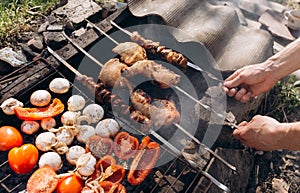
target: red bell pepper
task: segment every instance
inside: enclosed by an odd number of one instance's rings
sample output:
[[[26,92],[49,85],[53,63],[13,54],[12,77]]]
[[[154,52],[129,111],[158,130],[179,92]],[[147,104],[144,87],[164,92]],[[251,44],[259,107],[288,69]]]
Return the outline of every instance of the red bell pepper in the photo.
[[[137,185],[144,181],[147,176],[150,172],[152,168],[154,168],[159,157],[160,153],[160,147],[158,143],[154,142],[150,142],[150,140],[149,136],[146,136],[142,141],[142,142],[139,147],[139,152],[135,157],[132,162],[130,168],[127,178],[128,182],[132,185]]]
[[[14,108],[15,113],[19,119],[24,120],[41,120],[45,118],[55,117],[64,111],[64,105],[59,99],[55,98],[51,104],[49,106],[41,108],[26,108],[18,107]]]
[[[139,143],[137,139],[126,132],[119,132],[115,138],[114,141],[114,151],[116,155],[119,159],[126,160],[135,156],[139,147]]]

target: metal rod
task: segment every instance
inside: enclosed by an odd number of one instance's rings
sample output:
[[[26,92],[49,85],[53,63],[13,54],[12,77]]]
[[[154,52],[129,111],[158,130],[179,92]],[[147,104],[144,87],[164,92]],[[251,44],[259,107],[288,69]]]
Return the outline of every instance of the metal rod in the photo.
[[[189,137],[193,140],[200,145],[207,147],[205,148],[210,150],[209,151],[209,152],[218,159],[231,169],[235,171],[236,171],[236,168],[223,159],[218,155],[203,144],[198,140],[197,141],[194,139],[197,139],[188,132],[188,131],[178,124],[177,123],[173,123],[174,125],[182,131]],[[219,113],[218,113],[209,107],[209,106],[202,103],[198,100],[196,99],[188,93],[179,87],[175,85],[170,86],[183,94],[189,98],[193,101],[200,105],[204,108],[209,111],[209,110],[211,111],[221,118],[223,118],[224,120],[225,117]],[[86,18],[86,21],[90,24],[97,30],[112,41],[116,44],[120,44],[105,32],[99,28],[94,24],[88,20]],[[121,30],[125,33],[129,35],[132,33],[122,28],[116,24],[112,21],[111,22],[112,24],[119,27],[116,27]]]
[[[69,37],[66,35],[64,31],[62,33],[67,40],[73,44],[73,45],[87,56],[94,62],[101,67],[105,66],[94,57],[91,55],[80,46]]]
[[[189,137],[194,141],[201,146],[215,157],[225,164],[226,166],[235,171],[236,171],[236,167],[232,165],[225,160],[209,148],[198,140],[198,139],[185,130],[182,126],[176,123],[173,123],[174,125]]]
[[[62,63],[77,76],[81,76],[83,75],[72,66],[62,58],[48,46],[47,47],[47,48],[50,54],[52,54],[56,59]]]
[[[230,191],[230,189],[216,179],[208,173],[202,170],[199,166],[199,165],[192,161],[185,158],[188,163],[193,167],[197,169],[197,170],[201,172],[201,174],[207,178],[221,189],[226,192],[229,193]],[[163,138],[158,134],[152,130],[150,130],[150,134],[151,134],[159,140],[175,153],[178,155],[182,154],[181,153],[180,151],[166,140]]]
[[[114,43],[117,45],[120,44],[118,42],[108,35],[101,29],[93,23],[91,22],[87,19],[84,20],[86,21],[97,30],[108,38]]]
[[[204,171],[194,162],[190,160],[186,159],[189,164],[200,172],[201,172],[202,175],[206,177],[211,181],[217,186],[224,191],[229,193],[230,192],[229,188],[224,185],[208,173]],[[149,132],[149,133],[153,135],[156,138],[162,143],[166,145],[175,155],[180,155],[181,153],[179,150],[162,137],[154,131],[151,128]],[[78,76],[82,76],[83,75],[74,68],[67,62],[57,54],[49,47],[47,45],[47,48],[50,54],[52,54],[56,59],[62,63],[68,68],[76,75]],[[144,135],[146,134],[138,130],[134,130]]]

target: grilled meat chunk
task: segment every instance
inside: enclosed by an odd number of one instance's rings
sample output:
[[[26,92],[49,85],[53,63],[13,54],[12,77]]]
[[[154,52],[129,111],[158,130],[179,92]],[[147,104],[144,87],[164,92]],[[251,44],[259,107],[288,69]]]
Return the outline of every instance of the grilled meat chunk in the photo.
[[[127,66],[123,63],[120,62],[119,59],[111,59],[107,62],[106,62],[104,66],[100,72],[99,75],[98,79],[102,81],[106,87],[108,87],[112,88],[115,86],[119,88],[122,88],[126,86],[128,87],[129,86],[130,88],[130,83],[125,78],[121,76],[121,71],[125,69]]]
[[[149,60],[142,60],[135,63],[131,66],[124,69],[122,75],[127,78],[130,78],[138,74],[141,74],[151,80],[152,79],[158,82],[159,86],[162,88],[168,88],[172,85],[175,85],[179,83],[181,77],[177,74],[172,71],[171,71],[160,64],[157,64],[156,62]]]
[[[144,115],[148,117],[156,127],[165,126],[169,126],[173,124],[174,122],[178,123],[180,120],[180,115],[176,108],[174,103],[168,100],[156,99],[151,100],[150,96],[142,90],[138,89],[131,94],[130,99],[133,107]]]
[[[140,60],[142,60],[146,59],[146,53],[143,47],[139,46],[137,43],[131,42],[123,42],[125,43],[121,43],[115,47],[112,51],[120,55],[122,61],[129,65],[131,65]]]
[[[163,59],[167,61],[168,63],[173,64],[179,66],[184,69],[186,69],[188,60],[181,54],[170,49],[168,49],[164,46],[160,46],[160,44],[159,42],[155,42],[144,38],[136,31],[132,33],[131,39],[134,43],[135,42],[144,48],[149,52],[153,54],[158,55]]]

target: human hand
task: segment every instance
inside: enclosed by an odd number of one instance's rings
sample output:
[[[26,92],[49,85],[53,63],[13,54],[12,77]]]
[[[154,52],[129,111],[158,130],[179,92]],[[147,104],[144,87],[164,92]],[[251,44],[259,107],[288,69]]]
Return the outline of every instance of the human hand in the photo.
[[[260,150],[268,151],[282,149],[284,145],[284,141],[281,140],[286,136],[286,131],[277,120],[267,116],[263,116],[257,115],[253,117],[253,119],[249,122],[245,121],[239,124],[237,129],[233,131],[233,136],[238,139],[242,141],[243,143],[249,147],[251,147]]]
[[[268,69],[266,63],[257,64],[246,66],[236,71],[224,81],[224,89],[228,96],[233,97],[237,100],[244,103],[249,101],[251,97],[257,96],[271,89],[278,80],[272,75],[272,71]]]

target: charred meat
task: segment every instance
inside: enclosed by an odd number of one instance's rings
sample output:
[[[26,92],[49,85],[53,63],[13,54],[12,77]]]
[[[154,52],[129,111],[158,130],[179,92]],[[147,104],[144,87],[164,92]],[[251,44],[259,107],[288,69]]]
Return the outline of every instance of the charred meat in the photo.
[[[132,42],[123,42],[125,43],[121,43],[115,47],[112,51],[120,55],[123,62],[129,65],[131,65],[140,60],[142,60],[146,59],[146,53],[143,47],[142,47],[136,43]]]
[[[115,86],[119,88],[128,87],[130,87],[130,83],[123,77],[121,75],[121,71],[125,69],[128,66],[123,63],[118,60],[120,59],[111,59],[107,62],[106,62],[104,66],[100,72],[99,75],[98,79],[102,81],[106,87],[108,87],[112,88]]]
[[[175,85],[179,83],[181,77],[177,74],[163,66],[162,65],[150,60],[142,60],[137,62],[133,65],[124,69],[122,76],[129,78],[133,77],[138,74],[140,74],[146,77],[151,80],[152,79],[158,82],[159,86],[162,88],[168,88],[172,85]]]
[[[166,100],[159,99],[155,99],[151,100],[150,96],[142,90],[138,89],[132,93],[130,99],[133,107],[144,115],[150,118],[151,121],[153,122],[154,126],[169,126],[173,124],[174,122],[178,123],[180,120],[180,115],[176,108],[175,104],[173,102]]]
[[[139,33],[135,31],[135,32],[132,33],[131,39],[134,43],[135,42],[144,48],[149,52],[153,54],[158,55],[163,59],[167,61],[168,63],[173,64],[179,66],[184,69],[186,69],[188,60],[181,54],[170,49],[168,49],[164,46],[160,46],[160,44],[159,42],[155,42],[151,40],[148,40],[142,37]]]

